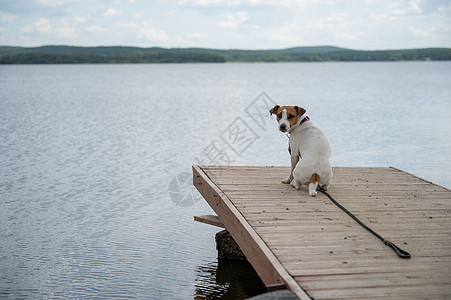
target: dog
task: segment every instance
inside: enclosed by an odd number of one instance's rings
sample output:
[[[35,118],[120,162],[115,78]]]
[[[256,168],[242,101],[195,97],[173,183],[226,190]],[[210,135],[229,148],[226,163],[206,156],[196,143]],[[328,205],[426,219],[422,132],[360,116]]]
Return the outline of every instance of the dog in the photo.
[[[291,155],[291,171],[289,176],[281,182],[289,184],[299,190],[303,184],[308,185],[309,195],[313,197],[317,195],[316,189],[319,185],[323,190],[328,190],[331,184],[333,174],[329,159],[331,152],[331,147],[326,137],[320,129],[314,125],[306,115],[306,110],[298,106],[282,106],[276,105],[269,111],[276,116],[280,131],[289,134],[289,151]]]

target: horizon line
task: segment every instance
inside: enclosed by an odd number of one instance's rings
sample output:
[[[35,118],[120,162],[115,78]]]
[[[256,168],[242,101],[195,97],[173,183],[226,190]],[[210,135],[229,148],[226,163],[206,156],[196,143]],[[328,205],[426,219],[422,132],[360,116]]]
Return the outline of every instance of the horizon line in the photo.
[[[284,48],[275,48],[257,49],[235,48],[221,48],[201,47],[197,46],[183,47],[172,47],[150,46],[117,45],[93,45],[89,46],[81,45],[59,44],[44,44],[37,46],[22,46],[0,45],[0,47],[23,48],[30,48],[53,47],[62,47],[95,48],[108,48],[115,47],[130,48],[149,49],[156,48],[169,50],[180,49],[196,49],[215,50],[232,51],[236,50],[241,51],[261,51],[284,50],[300,48],[324,48],[328,47],[351,51],[365,51],[369,52],[382,51],[390,51],[411,50],[434,49],[451,49],[451,47],[424,47],[402,48],[393,48],[365,50],[361,49],[349,48],[331,45],[323,45],[301,46],[296,46]]]

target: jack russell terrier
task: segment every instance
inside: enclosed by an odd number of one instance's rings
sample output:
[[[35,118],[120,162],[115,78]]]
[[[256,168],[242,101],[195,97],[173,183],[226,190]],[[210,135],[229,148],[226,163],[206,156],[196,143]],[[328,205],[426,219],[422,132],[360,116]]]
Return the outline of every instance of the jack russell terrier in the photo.
[[[309,118],[305,115],[306,111],[304,108],[296,106],[281,106],[277,105],[270,110],[270,114],[276,114],[280,132],[289,133],[289,151],[291,155],[291,171],[289,176],[281,182],[288,184],[291,183],[292,186],[299,190],[303,184],[309,184],[309,195],[314,196],[318,195],[316,189],[318,185],[325,190],[329,188],[331,183],[333,174],[329,159],[331,152],[330,144],[322,131],[311,122]]]

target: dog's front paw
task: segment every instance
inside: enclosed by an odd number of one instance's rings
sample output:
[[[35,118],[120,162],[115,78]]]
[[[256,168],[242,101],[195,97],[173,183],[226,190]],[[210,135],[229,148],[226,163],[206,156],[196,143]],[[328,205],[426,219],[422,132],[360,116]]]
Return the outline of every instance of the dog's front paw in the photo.
[[[292,180],[292,178],[290,177],[285,178],[282,182],[282,183],[286,184],[290,184]]]
[[[299,190],[301,189],[301,185],[298,181],[294,180],[293,181],[292,179],[291,184],[295,189]]]

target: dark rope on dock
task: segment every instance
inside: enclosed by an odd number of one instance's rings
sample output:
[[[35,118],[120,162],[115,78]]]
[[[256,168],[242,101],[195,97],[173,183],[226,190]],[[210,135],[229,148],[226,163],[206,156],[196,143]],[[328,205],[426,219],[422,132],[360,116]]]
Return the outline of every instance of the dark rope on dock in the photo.
[[[339,203],[328,193],[324,190],[318,186],[317,190],[325,195],[338,207],[347,214],[353,219],[360,225],[378,238],[386,245],[392,248],[400,258],[406,259],[410,259],[411,255],[397,246],[393,243],[385,239],[361,221],[353,214]]]

